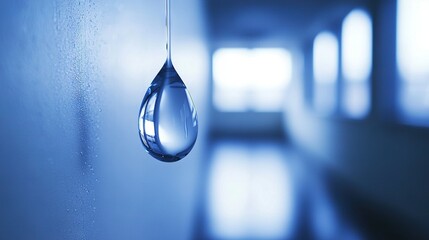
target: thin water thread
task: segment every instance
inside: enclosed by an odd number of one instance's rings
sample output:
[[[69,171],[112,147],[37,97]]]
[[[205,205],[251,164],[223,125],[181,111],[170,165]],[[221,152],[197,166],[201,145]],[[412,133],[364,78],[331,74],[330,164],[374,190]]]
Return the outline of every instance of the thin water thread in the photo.
[[[165,5],[166,23],[166,33],[167,37],[166,41],[167,59],[167,65],[170,66],[172,65],[171,58],[171,25],[170,6],[170,0],[165,0]]]

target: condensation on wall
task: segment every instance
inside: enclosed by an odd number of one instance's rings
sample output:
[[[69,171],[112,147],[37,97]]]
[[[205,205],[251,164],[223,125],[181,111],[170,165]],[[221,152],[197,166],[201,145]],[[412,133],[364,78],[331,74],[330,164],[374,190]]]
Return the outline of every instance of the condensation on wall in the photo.
[[[197,107],[201,127],[198,141],[193,152],[184,160],[176,164],[166,164],[155,161],[144,151],[137,134],[137,115],[143,95],[165,59],[164,2],[151,0],[135,1],[131,0],[121,1],[53,1],[22,1],[0,1],[0,131],[2,136],[0,142],[0,238],[9,239],[169,239],[188,239],[191,233],[200,162],[204,159],[206,93],[208,66],[200,2],[196,0],[172,1],[173,40],[173,61],[179,73],[189,88]]]

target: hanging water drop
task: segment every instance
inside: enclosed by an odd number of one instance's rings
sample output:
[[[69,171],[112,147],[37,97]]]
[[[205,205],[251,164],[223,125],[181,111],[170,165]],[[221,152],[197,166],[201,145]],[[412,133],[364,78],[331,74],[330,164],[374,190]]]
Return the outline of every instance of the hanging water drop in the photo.
[[[198,132],[198,123],[196,110],[191,97],[185,85],[174,68],[171,59],[170,17],[170,0],[166,0],[167,52],[167,59],[164,65],[152,82],[143,99],[139,115],[139,128],[140,138],[144,146],[150,155],[161,161],[168,162],[174,162],[179,160],[186,156],[192,149],[195,143]]]

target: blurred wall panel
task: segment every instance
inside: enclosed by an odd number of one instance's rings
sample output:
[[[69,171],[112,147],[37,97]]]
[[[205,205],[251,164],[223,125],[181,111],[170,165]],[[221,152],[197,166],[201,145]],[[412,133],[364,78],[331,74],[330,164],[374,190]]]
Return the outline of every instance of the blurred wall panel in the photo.
[[[0,10],[0,144],[0,239],[186,239],[190,237],[200,161],[204,158],[206,93],[208,66],[200,4],[199,0],[172,1],[173,62],[191,92],[198,111],[200,123],[199,140],[190,155],[182,161],[175,164],[166,164],[153,160],[144,150],[138,137],[137,126],[137,116],[141,101],[148,86],[165,60],[164,2],[148,0],[140,1],[61,1],[47,0],[43,1],[0,1]]]
[[[296,54],[294,59],[296,68],[290,96],[287,100],[287,105],[284,116],[284,126],[293,143],[317,159],[322,160],[317,163],[333,171],[370,199],[411,219],[425,228],[429,227],[429,209],[427,204],[429,200],[429,191],[425,183],[429,180],[427,172],[428,166],[428,149],[429,137],[427,129],[401,124],[390,119],[383,119],[373,116],[361,121],[352,120],[338,116],[319,116],[306,105],[304,80],[302,76],[309,76],[308,69],[303,68],[311,59],[304,59],[302,55]],[[383,46],[382,50],[375,51],[375,57],[374,68],[376,72],[372,80],[376,86],[390,79],[384,79],[391,70],[395,71],[395,67],[390,65],[390,54],[385,45],[391,46],[392,42],[382,42]],[[385,9],[392,10],[396,5],[392,2],[384,2],[374,11],[378,11],[377,21],[383,21],[388,17],[394,20],[394,16],[384,14]],[[385,38],[385,32],[379,28],[387,26],[391,28],[395,21],[389,21],[389,25],[380,25],[380,22],[375,22],[376,26],[374,42],[378,44],[380,40]],[[380,91],[376,93],[377,99],[384,92]],[[391,85],[385,84],[386,88],[390,90]],[[389,98],[389,105],[394,101]]]

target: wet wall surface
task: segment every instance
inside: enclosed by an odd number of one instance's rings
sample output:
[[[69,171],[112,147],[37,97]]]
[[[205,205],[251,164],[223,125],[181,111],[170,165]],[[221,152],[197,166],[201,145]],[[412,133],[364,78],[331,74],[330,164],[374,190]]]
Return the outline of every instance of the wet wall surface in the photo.
[[[204,127],[200,129],[199,141],[187,159],[174,165],[166,165],[153,160],[144,150],[138,137],[137,122],[138,111],[145,91],[165,60],[164,5],[163,1],[0,1],[0,133],[0,239],[165,239],[169,238],[184,239],[189,238],[193,213],[194,192],[205,135]],[[206,55],[198,1],[190,0],[172,4],[173,40],[173,60],[177,70],[188,87],[196,104],[201,123],[205,126],[204,99],[207,77]]]

